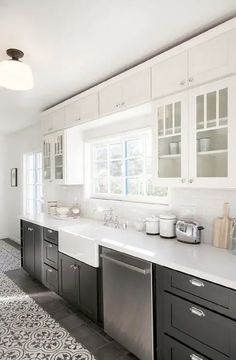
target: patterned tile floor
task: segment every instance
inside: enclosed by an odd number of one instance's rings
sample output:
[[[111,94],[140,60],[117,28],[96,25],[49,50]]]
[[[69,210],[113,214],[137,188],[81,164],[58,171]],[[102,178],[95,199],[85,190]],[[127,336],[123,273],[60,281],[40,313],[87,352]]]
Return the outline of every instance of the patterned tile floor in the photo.
[[[45,288],[42,284],[32,279],[24,270],[20,268],[20,255],[19,248],[10,241],[0,241],[0,359],[3,360],[34,359],[40,360],[45,359],[62,360],[91,360],[124,360],[137,359],[104,333],[103,330],[80,313],[77,312],[59,296]],[[7,271],[6,276],[1,272]],[[5,255],[5,262],[3,258]]]

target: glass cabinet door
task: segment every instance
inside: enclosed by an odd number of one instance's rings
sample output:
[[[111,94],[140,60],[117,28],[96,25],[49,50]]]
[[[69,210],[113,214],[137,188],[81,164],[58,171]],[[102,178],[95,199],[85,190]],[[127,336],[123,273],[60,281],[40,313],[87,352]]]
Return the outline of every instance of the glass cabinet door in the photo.
[[[195,135],[196,147],[195,151],[196,155],[195,172],[197,178],[219,178],[228,176],[228,92],[229,90],[227,86],[216,87],[215,89],[208,85],[205,90],[195,96],[195,102],[194,106],[195,112],[194,116],[195,122]]]
[[[63,155],[64,147],[63,134],[57,134],[55,135],[54,148],[54,157],[55,175],[55,180],[63,180],[64,176],[64,170]]]
[[[43,141],[43,161],[44,167],[43,174],[44,180],[51,180],[52,178],[52,144],[49,137],[48,139],[46,136]]]
[[[164,100],[157,102],[156,115],[156,124],[157,130],[156,135],[158,158],[158,178],[170,179],[173,178],[181,178],[183,175],[183,128],[183,124],[185,113],[186,103],[185,98],[176,96],[174,97],[169,97]],[[184,126],[186,132],[186,122]]]

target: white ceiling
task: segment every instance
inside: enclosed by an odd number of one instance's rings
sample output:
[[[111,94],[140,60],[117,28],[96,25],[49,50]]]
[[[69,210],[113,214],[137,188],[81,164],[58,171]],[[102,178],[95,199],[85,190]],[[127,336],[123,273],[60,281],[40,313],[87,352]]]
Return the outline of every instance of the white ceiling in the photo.
[[[236,0],[230,0],[61,0],[0,0],[0,60],[7,58],[5,50],[11,47],[19,48],[25,52],[24,60],[32,66],[35,82],[35,89],[25,92],[17,92],[0,88],[0,133],[7,133],[17,131],[38,121],[40,111],[71,96],[92,85],[156,54],[169,46],[220,22],[236,14]]]

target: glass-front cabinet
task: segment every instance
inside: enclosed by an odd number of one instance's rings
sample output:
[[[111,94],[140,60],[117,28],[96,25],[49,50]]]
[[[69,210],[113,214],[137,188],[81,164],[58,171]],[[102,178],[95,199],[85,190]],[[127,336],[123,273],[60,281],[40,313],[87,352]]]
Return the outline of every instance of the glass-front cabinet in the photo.
[[[63,184],[64,178],[64,136],[63,132],[58,132],[44,137],[43,144],[43,153],[44,181],[49,182],[55,182],[59,184]]]
[[[175,184],[177,178],[180,183],[184,183],[188,175],[188,168],[187,133],[188,129],[187,106],[187,95],[182,93],[174,96],[159,100],[154,105],[155,128],[154,135],[155,136],[154,143],[154,151],[156,155],[154,157],[154,170],[158,175],[158,182],[167,185]]]
[[[154,133],[155,173],[155,177],[158,183],[163,183],[175,186],[182,185],[186,186],[209,187],[235,187],[236,181],[236,169],[235,165],[236,147],[236,77],[231,77],[203,85],[178,95],[159,100],[154,105],[155,129]]]
[[[236,106],[235,77],[228,78],[196,88],[190,91],[189,96],[190,101],[189,112],[191,120],[190,133],[190,155],[189,182],[198,186],[211,186],[228,187],[235,186],[236,177],[235,162],[234,158],[236,153]]]

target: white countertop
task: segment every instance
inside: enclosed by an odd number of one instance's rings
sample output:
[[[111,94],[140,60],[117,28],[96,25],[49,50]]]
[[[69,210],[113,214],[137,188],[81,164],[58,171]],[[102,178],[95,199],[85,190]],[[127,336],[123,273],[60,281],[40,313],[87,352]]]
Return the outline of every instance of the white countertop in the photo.
[[[158,236],[153,236],[147,235],[143,232],[139,232],[131,228],[127,230],[115,229],[103,226],[101,222],[82,218],[75,221],[73,220],[56,220],[42,215],[39,217],[34,217],[20,216],[20,219],[33,222],[39,225],[51,228],[58,231],[62,230],[72,234],[91,238],[99,245],[109,248],[167,267],[193,275],[236,290],[236,256],[232,254],[227,250],[219,249],[207,244],[193,245],[180,243],[174,239],[163,239]]]

